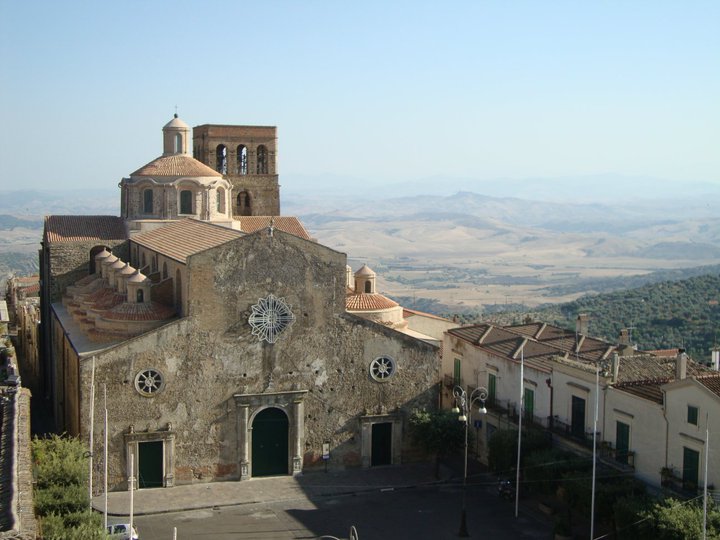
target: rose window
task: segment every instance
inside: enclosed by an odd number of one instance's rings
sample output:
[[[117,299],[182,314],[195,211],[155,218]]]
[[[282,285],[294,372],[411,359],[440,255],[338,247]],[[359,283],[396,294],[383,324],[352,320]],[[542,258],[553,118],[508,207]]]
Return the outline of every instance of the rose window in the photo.
[[[135,378],[135,389],[141,394],[145,396],[152,396],[159,392],[164,387],[164,380],[162,374],[158,371],[154,369],[146,369],[138,373]]]
[[[390,357],[384,355],[373,360],[370,365],[370,374],[373,379],[380,382],[387,380],[395,373],[395,361]]]
[[[252,312],[249,317],[248,321],[252,329],[252,334],[269,343],[274,343],[282,332],[288,328],[294,321],[295,317],[290,307],[283,298],[278,298],[271,294],[268,297],[259,299],[257,304],[252,306]]]

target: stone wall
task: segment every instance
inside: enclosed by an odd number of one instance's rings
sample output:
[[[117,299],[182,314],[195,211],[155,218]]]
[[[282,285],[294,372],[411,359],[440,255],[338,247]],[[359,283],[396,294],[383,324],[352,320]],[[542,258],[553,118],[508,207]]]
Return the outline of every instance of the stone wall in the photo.
[[[27,389],[0,387],[0,421],[2,425],[0,431],[0,539],[36,539],[37,525],[34,514],[33,497],[33,483],[30,428],[30,393]]]
[[[115,489],[125,488],[129,443],[141,437],[164,439],[173,471],[166,471],[166,480],[177,484],[239,477],[243,439],[236,396],[254,394],[261,403],[264,396],[285,392],[301,392],[303,401],[299,446],[304,469],[319,464],[323,442],[331,443],[330,467],[359,466],[367,462],[368,441],[362,430],[376,420],[388,419],[396,425],[397,444],[393,449],[395,463],[401,461],[409,449],[404,423],[411,409],[436,404],[439,363],[436,347],[344,312],[345,255],[276,230],[272,238],[263,230],[191,257],[188,262],[189,316],[96,355],[96,392],[106,385],[110,415],[110,485]],[[254,336],[247,321],[253,305],[270,294],[285,298],[296,318],[273,345]],[[81,433],[88,436],[91,359],[80,359]],[[163,389],[151,397],[142,396],[134,387],[137,374],[150,367],[163,375]],[[380,355],[394,358],[397,372],[383,383],[370,377],[370,363]],[[101,413],[96,409],[96,431],[101,429]]]

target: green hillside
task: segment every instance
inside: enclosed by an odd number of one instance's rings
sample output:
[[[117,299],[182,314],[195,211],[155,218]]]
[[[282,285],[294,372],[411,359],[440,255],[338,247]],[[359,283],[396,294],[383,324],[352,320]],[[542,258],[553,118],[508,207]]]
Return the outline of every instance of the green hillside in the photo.
[[[647,350],[680,347],[685,347],[695,360],[709,360],[711,347],[720,342],[720,275],[715,274],[694,277],[684,280],[662,282],[622,291],[583,297],[575,301],[534,311],[529,315],[534,319],[550,322],[569,328],[574,328],[575,319],[579,313],[588,313],[591,317],[589,334],[616,343],[621,329],[631,327],[632,340],[640,349]]]

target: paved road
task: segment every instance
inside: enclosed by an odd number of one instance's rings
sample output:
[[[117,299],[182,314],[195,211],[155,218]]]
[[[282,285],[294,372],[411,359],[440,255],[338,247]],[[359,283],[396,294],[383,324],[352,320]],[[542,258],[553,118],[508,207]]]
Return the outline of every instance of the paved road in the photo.
[[[177,527],[179,540],[192,538],[225,540],[234,539],[314,539],[326,534],[347,539],[350,526],[356,525],[361,540],[402,539],[455,539],[459,528],[462,493],[459,486],[446,485],[405,490],[321,498],[314,501],[302,498],[274,503],[249,505],[144,516],[136,520],[142,540],[173,539],[173,527]],[[523,513],[517,521],[513,515],[514,504],[497,498],[493,486],[470,486],[468,494],[468,529],[472,538],[495,539],[546,539],[550,537],[551,524],[539,515]],[[114,518],[112,522],[122,522],[123,518]]]

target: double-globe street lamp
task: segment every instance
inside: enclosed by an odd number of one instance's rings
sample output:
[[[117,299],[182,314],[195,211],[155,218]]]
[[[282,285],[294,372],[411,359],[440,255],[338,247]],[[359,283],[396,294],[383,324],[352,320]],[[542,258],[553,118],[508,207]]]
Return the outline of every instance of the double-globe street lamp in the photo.
[[[465,430],[464,447],[463,495],[462,500],[461,521],[458,536],[463,537],[470,537],[467,529],[466,508],[467,479],[468,459],[468,428],[473,405],[478,404],[478,412],[482,414],[486,414],[485,402],[488,396],[488,390],[483,387],[476,388],[468,395],[466,391],[460,386],[455,386],[453,390],[453,394],[455,402],[452,412],[460,414],[458,420],[464,423]]]

